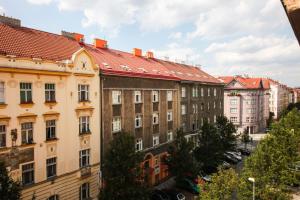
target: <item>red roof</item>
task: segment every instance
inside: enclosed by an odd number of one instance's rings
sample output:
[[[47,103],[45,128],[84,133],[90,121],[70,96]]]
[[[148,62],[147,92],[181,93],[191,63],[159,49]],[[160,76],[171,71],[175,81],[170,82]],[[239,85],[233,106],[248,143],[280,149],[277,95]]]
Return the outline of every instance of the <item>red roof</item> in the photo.
[[[242,85],[243,85],[245,89],[262,89],[260,88],[269,89],[270,87],[270,83],[268,79],[260,78],[251,78],[239,76],[223,76],[225,77],[220,77],[218,78],[226,84],[227,84],[231,83],[234,80],[238,82]]]
[[[221,82],[217,79],[196,67],[153,58],[139,57],[127,52],[106,48],[107,49],[96,48],[92,45],[86,44],[81,44],[74,40],[61,35],[54,34],[25,27],[11,27],[0,23],[0,54],[5,55],[14,55],[18,57],[33,58],[39,58],[47,60],[58,61],[70,59],[73,53],[74,53],[82,47],[86,48],[91,54],[100,68],[103,74],[123,76],[149,78],[173,80],[194,81],[220,84]]]

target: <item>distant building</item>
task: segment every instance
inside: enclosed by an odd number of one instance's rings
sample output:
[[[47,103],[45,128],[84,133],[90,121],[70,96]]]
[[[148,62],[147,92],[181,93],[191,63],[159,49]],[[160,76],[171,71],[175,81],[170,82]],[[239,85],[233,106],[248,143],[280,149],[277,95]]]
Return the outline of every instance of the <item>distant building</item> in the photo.
[[[237,133],[242,133],[246,131],[251,134],[262,132],[266,127],[266,121],[269,116],[269,90],[270,86],[268,82],[261,78],[251,78],[239,76],[228,76],[226,77],[218,77],[225,83],[224,96],[224,115],[235,125],[237,129]]]
[[[300,88],[293,88],[293,103],[295,103],[300,102]]]

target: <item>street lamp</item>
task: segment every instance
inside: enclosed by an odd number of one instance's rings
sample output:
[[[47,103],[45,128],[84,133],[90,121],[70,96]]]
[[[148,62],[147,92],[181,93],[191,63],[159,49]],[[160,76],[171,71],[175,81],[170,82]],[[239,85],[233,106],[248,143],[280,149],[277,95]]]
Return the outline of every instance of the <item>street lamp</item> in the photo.
[[[249,181],[253,183],[253,200],[255,200],[255,179],[251,177],[249,177],[248,180]]]

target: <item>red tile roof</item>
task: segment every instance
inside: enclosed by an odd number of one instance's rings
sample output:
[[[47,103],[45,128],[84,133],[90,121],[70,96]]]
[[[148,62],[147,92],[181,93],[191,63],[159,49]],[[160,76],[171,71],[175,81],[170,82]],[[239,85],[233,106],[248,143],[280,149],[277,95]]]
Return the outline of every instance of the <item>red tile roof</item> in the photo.
[[[0,23],[0,55],[14,55],[18,57],[33,58],[41,58],[46,60],[59,61],[71,58],[72,54],[74,53],[82,47],[86,48],[89,53],[94,57],[96,62],[99,66],[103,74],[123,76],[149,78],[175,80],[204,82],[218,84],[222,84],[219,80],[208,74],[196,67],[153,58],[150,58],[135,56],[133,54],[117,50],[106,48],[107,49],[96,48],[92,45],[86,44],[81,44],[74,40],[61,35],[54,34],[25,27],[11,27]]]
[[[270,83],[268,79],[260,78],[250,78],[239,76],[223,76],[225,77],[220,77],[218,78],[226,84],[228,84],[234,80],[238,82],[242,85],[243,85],[245,89],[260,89],[263,87],[265,89],[269,89],[270,87]],[[261,86],[262,83],[262,87]]]

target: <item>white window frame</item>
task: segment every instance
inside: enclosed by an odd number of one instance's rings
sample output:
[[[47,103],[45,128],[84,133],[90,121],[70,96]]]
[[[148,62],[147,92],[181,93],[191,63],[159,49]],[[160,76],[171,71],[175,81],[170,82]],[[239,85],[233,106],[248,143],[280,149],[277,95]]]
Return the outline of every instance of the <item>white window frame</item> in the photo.
[[[216,115],[214,115],[214,123],[216,123],[217,119]]]
[[[237,105],[237,99],[233,98],[235,99],[230,99],[230,105]]]
[[[6,125],[0,125],[0,148],[5,147],[6,147]]]
[[[85,150],[80,150],[79,153],[79,167],[82,168],[90,166],[90,149],[83,149]]]
[[[159,145],[159,136],[153,136],[153,147]]]
[[[237,117],[230,117],[230,122],[237,122]]]
[[[78,101],[80,102],[89,101],[89,85],[87,84],[78,84]]]
[[[214,104],[213,108],[216,109],[216,102],[214,100]]]
[[[168,111],[167,114],[167,120],[168,122],[173,121],[173,115],[172,111]]]
[[[167,93],[167,101],[173,101],[173,91],[168,90]]]
[[[29,185],[34,184],[35,180],[34,182],[35,177],[34,179],[35,175],[34,177],[34,162],[29,163],[23,164],[21,165],[22,181],[22,185]],[[29,179],[33,179],[30,181],[32,182],[24,183],[24,173],[31,173],[31,178]],[[27,166],[29,166],[29,164],[31,168],[25,169],[23,169]]]
[[[143,140],[141,138],[137,138],[139,139],[136,139],[136,145],[135,148],[136,146],[136,151],[142,151],[143,149]]]
[[[46,171],[47,179],[55,177],[57,174],[57,158],[55,157],[50,158],[46,159]],[[53,173],[54,174],[50,175],[48,173],[48,168],[50,168]]]
[[[90,185],[87,181],[86,183],[83,183],[80,187],[80,200],[86,200],[90,199]]]
[[[79,134],[91,133],[90,132],[90,117],[88,116],[80,116],[79,119]]]
[[[205,96],[204,95],[204,88],[201,88],[201,97]]]
[[[0,82],[0,104],[4,104],[5,102],[5,83],[1,81]]]
[[[54,102],[56,101],[56,97],[55,84],[53,83],[45,83],[45,102]]]
[[[168,131],[167,134],[167,140],[168,142],[173,140],[173,132],[172,131]]]
[[[157,90],[153,90],[152,93],[152,102],[158,102],[159,100],[159,91]]]
[[[214,94],[215,98],[217,95],[217,90],[218,89],[214,88]]]
[[[113,90],[112,93],[112,103],[113,105],[117,105],[121,104],[122,100],[122,92],[119,90]]]
[[[139,114],[135,116],[135,128],[139,128],[142,127],[142,115]]]
[[[46,140],[50,140],[54,138],[56,138],[56,120],[47,120],[46,123]]]
[[[198,113],[198,104],[195,103],[192,105],[193,109],[193,113],[196,114]]]
[[[192,87],[192,97],[198,97],[198,88],[199,87],[196,86]]]
[[[208,94],[208,98],[210,95],[210,88],[208,88],[207,90]]]
[[[20,84],[20,102],[23,103],[31,103],[32,101],[33,96],[32,95],[32,83],[25,82],[21,82]],[[24,93],[24,96],[25,98],[23,102],[21,98],[22,95],[21,94]]]
[[[21,138],[22,144],[29,144],[33,143],[33,122],[25,122],[27,123],[22,123],[21,126]],[[25,142],[23,139],[24,136],[22,135],[25,135]]]
[[[237,109],[238,108],[230,108],[230,113],[235,114],[238,112]]]
[[[159,114],[157,113],[153,113],[152,116],[152,121],[153,125],[158,124],[159,124]],[[155,121],[155,119],[156,119],[156,120]]]
[[[137,103],[142,103],[142,98],[141,91],[139,90],[135,91],[134,92],[134,102]]]
[[[112,123],[112,131],[113,133],[121,131],[121,117],[114,117]]]
[[[186,105],[184,104],[182,104],[181,107],[181,115],[186,115],[187,113]]]
[[[182,87],[181,90],[181,97],[184,98],[186,97],[186,87]]]

